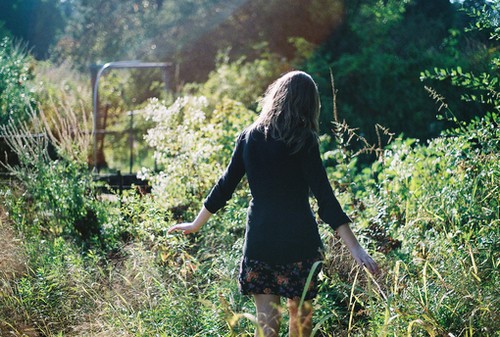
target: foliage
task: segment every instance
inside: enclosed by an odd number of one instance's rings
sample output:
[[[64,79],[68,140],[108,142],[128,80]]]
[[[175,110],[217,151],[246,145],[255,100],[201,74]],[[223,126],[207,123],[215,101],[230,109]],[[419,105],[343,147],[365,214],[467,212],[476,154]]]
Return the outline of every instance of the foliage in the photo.
[[[143,170],[142,174],[152,182],[153,194],[144,194],[136,189],[113,195],[100,195],[85,162],[88,134],[71,131],[84,115],[78,109],[80,81],[68,82],[61,88],[54,84],[59,75],[37,70],[37,77],[48,83],[46,92],[39,88],[41,112],[27,123],[4,124],[3,133],[11,134],[11,144],[20,159],[20,166],[10,166],[13,183],[0,186],[0,334],[58,336],[211,336],[253,336],[254,306],[249,298],[239,295],[236,280],[244,235],[248,197],[246,188],[239,189],[225,208],[216,214],[200,233],[188,236],[166,234],[167,228],[175,222],[191,220],[208,190],[220,175],[231,154],[237,134],[254,119],[254,112],[248,109],[277,68],[288,65],[273,54],[260,61],[222,59],[206,84],[191,86],[173,103],[153,99],[143,110],[152,127],[145,139],[153,147],[160,171]],[[320,293],[315,303],[315,336],[494,336],[498,335],[499,241],[500,122],[495,78],[496,50],[492,50],[487,66],[471,72],[467,65],[422,72],[426,81],[432,81],[434,88],[428,88],[449,128],[439,136],[425,142],[410,138],[396,137],[378,124],[374,130],[375,146],[366,135],[339,118],[333,89],[333,132],[321,137],[321,152],[338,199],[354,221],[353,230],[381,264],[382,273],[370,276],[356,266],[347,250],[327,226],[320,225],[320,233],[328,248],[321,277]],[[411,1],[407,2],[357,2],[364,18],[379,25],[374,28],[354,27],[384,47],[384,37],[410,16],[410,6],[434,7],[438,2]],[[454,100],[461,96],[489,112],[466,123],[454,111]],[[103,102],[119,103],[128,78],[110,78],[110,86],[103,85]],[[323,89],[332,82],[328,69],[329,63],[315,56],[307,66],[329,74],[318,78]],[[453,84],[458,96],[444,98],[437,84]],[[294,42],[304,56],[312,51],[310,45],[299,39]],[[368,165],[359,165],[366,153],[374,160]],[[340,113],[346,112],[346,102],[339,98]],[[479,28],[489,30],[488,21],[479,23]],[[339,95],[346,88],[338,79]],[[72,74],[62,66],[61,74]],[[284,311],[284,328],[288,318]],[[454,43],[449,35],[446,43]]]
[[[65,8],[68,3],[55,0],[9,0],[0,3],[0,22],[5,21],[5,26],[15,38],[23,41],[28,45],[31,52],[37,59],[48,59],[50,46],[56,41],[56,36],[64,26],[65,22],[64,17]]]
[[[23,249],[29,258],[26,262],[29,266],[29,270],[21,275],[13,282],[8,282],[3,278],[0,287],[0,332],[4,334],[15,333],[19,335],[42,334],[48,336],[55,336],[71,330],[71,326],[84,316],[93,299],[85,295],[92,291],[92,287],[89,270],[96,266],[94,262],[84,259],[76,247],[67,242],[61,237],[48,240],[38,236],[39,240],[31,239]]]
[[[489,38],[498,41],[499,39],[500,28],[499,25],[498,18],[496,14],[500,8],[500,4],[497,0],[493,0],[485,3],[480,2],[467,6],[465,6],[465,10],[472,19],[471,27],[469,27],[468,31],[487,31],[489,34]],[[465,2],[468,3],[470,0]]]
[[[279,55],[283,59],[290,61],[297,58],[295,39],[299,39],[315,46],[320,45],[343,20],[343,1],[335,0],[296,0],[292,2],[284,0],[264,0],[244,1],[237,0],[232,2],[231,10],[226,12],[224,16],[219,17],[220,23],[197,38],[194,42],[181,50],[179,57],[175,59],[176,63],[180,62],[179,77],[190,81],[205,82],[206,74],[214,68],[214,59],[219,51],[230,48],[230,56],[232,60],[238,60],[243,56],[252,61],[262,57],[261,46],[266,46],[271,53]]]
[[[155,149],[154,159],[163,168],[157,175],[144,168],[140,176],[150,180],[153,186],[153,192],[162,202],[166,208],[176,208],[185,209],[198,206],[200,202],[221,173],[231,154],[237,134],[253,120],[253,113],[245,108],[240,103],[225,99],[216,105],[215,109],[211,111],[207,109],[210,103],[204,96],[197,97],[185,96],[177,99],[174,104],[168,107],[156,99],[151,100],[150,104],[145,110],[147,117],[155,123],[155,127],[149,130],[146,139],[149,145]]]
[[[14,240],[0,250],[0,263],[11,264],[3,269],[0,278],[0,334],[40,334],[51,336],[70,331],[73,326],[86,315],[93,302],[93,298],[86,295],[97,292],[96,281],[102,273],[92,249],[96,249],[102,255],[113,249],[117,243],[113,231],[100,227],[100,223],[112,223],[112,212],[105,212],[105,203],[96,199],[94,182],[86,164],[86,154],[79,146],[87,146],[83,140],[89,133],[74,133],[75,119],[74,112],[62,108],[52,101],[54,119],[50,125],[43,113],[31,115],[30,123],[9,123],[1,126],[1,133],[18,159],[18,163],[5,165],[12,177],[9,182],[2,181],[0,196],[1,200],[2,236],[11,231],[23,240]],[[16,255],[24,257],[23,268],[13,268]],[[11,252],[17,253],[11,257]]]
[[[92,195],[90,188],[92,177],[81,163],[61,158],[55,160],[53,150],[51,155],[48,137],[42,132],[43,126],[34,124],[40,128],[32,131],[26,125],[18,126],[11,123],[1,128],[2,133],[10,146],[14,151],[19,160],[19,164],[14,166],[7,166],[8,170],[20,181],[25,190],[24,201],[33,212],[34,217],[29,220],[36,222],[37,226],[28,225],[28,229],[36,229],[36,231],[47,231],[55,235],[72,235],[77,234],[73,226],[76,221],[85,217]],[[27,214],[16,214],[12,216],[25,217]],[[22,213],[26,210],[19,209]]]
[[[329,69],[333,69],[341,90],[338,94],[343,113],[350,125],[366,130],[366,137],[372,141],[376,136],[371,130],[371,125],[378,123],[398,133],[404,132],[407,136],[425,139],[435,136],[448,125],[442,121],[436,121],[431,113],[432,105],[418,79],[418,74],[424,69],[461,67],[465,72],[482,70],[487,62],[488,54],[497,49],[496,45],[486,38],[487,34],[464,34],[463,29],[475,18],[467,18],[459,12],[460,4],[446,0],[362,1],[316,0],[312,1],[298,0],[291,4],[283,0],[244,2],[240,0],[227,1],[213,0],[179,2],[174,0],[140,1],[93,1],[17,0],[4,5],[5,12],[15,18],[22,12],[30,14],[37,5],[41,22],[55,16],[44,28],[36,30],[54,36],[60,25],[64,25],[64,33],[58,35],[52,58],[58,62],[71,62],[79,70],[86,73],[89,64],[127,59],[162,60],[173,62],[170,77],[171,88],[177,91],[187,82],[205,82],[210,72],[217,68],[215,57],[220,50],[227,50],[231,60],[238,63],[243,54],[250,63],[262,57],[262,44],[273,54],[313,74],[320,84],[325,111],[331,111],[331,94],[329,88]],[[449,99],[460,119],[469,120],[486,112],[480,104],[470,105],[460,101],[449,86],[442,84],[432,85]],[[475,15],[487,20],[488,11],[482,10],[494,2],[480,0],[459,2],[464,6],[476,10]],[[127,84],[141,103],[145,96],[151,97],[149,85],[136,86]],[[305,42],[311,46],[307,59],[303,60],[297,48],[297,40]],[[331,119],[328,114],[322,114],[323,132],[329,131]],[[248,97],[230,97],[247,104]],[[44,36],[36,41],[46,41],[51,39]]]
[[[32,85],[30,83],[33,79],[32,61],[23,44],[13,42],[10,38],[6,37],[0,41],[0,124],[5,125],[11,118],[15,122],[22,122],[28,119],[30,108],[34,107],[35,101],[35,96],[31,89]]]
[[[119,1],[92,1],[87,2],[67,1],[66,5],[71,9],[64,34],[60,36],[55,49],[57,59],[70,60],[83,69],[87,64],[127,59],[158,60],[167,60],[175,63],[174,82],[176,87],[186,82],[204,81],[209,72],[214,69],[214,60],[218,51],[231,48],[231,57],[238,59],[243,55],[247,55],[251,61],[260,56],[260,49],[254,49],[255,45],[267,44],[272,52],[289,59],[293,59],[294,47],[287,39],[299,36],[317,45],[340,23],[342,14],[342,1],[334,0],[297,0],[291,4],[284,0],[246,2],[241,0],[223,1],[219,0],[187,1],[164,0],[127,2]],[[300,17],[300,23],[296,20]]]
[[[301,0],[290,4],[283,0],[244,2],[240,0],[228,1],[212,0],[180,2],[179,1],[124,1],[43,1],[45,7],[56,6],[55,12],[64,12],[65,32],[60,34],[52,56],[58,62],[72,62],[77,69],[86,72],[89,64],[128,59],[163,60],[172,62],[170,87],[177,92],[187,82],[204,82],[210,77],[205,89],[211,89],[217,77],[209,72],[225,70],[214,61],[219,50],[229,50],[227,54],[234,64],[241,62],[242,55],[261,72],[266,66],[259,65],[264,44],[278,62],[290,63],[311,73],[319,82],[323,100],[324,111],[331,111],[331,95],[329,87],[329,70],[333,69],[341,91],[337,94],[343,113],[350,125],[366,130],[366,138],[373,142],[376,136],[370,126],[379,123],[396,132],[421,139],[437,136],[442,129],[450,126],[442,121],[436,121],[432,112],[432,103],[418,79],[418,74],[426,69],[456,68],[459,64],[465,72],[482,70],[487,62],[488,54],[498,48],[481,34],[464,34],[463,30],[472,20],[459,12],[460,4],[446,0],[371,1]],[[444,84],[432,83],[437,90],[450,99],[450,103],[460,119],[467,120],[485,113],[483,105],[462,103],[455,95],[455,90]],[[128,83],[126,92],[141,102],[152,96],[150,85],[136,85]],[[258,92],[231,90],[232,98],[247,105]],[[463,6],[476,10],[476,16],[486,17],[487,13],[481,7],[492,2],[478,1],[463,1]],[[322,113],[322,131],[329,132],[331,119],[328,113]],[[297,41],[305,42],[309,49],[305,60],[298,49]],[[26,0],[15,3],[37,3],[41,1]],[[259,74],[256,83],[266,83]],[[126,140],[122,137],[116,141],[123,144]],[[277,67],[267,75],[279,72]],[[241,93],[251,93],[248,97]],[[108,156],[117,151],[109,151]]]
[[[432,109],[432,103],[419,80],[418,76],[423,69],[454,67],[461,65],[464,70],[480,69],[484,67],[486,49],[495,45],[490,42],[483,43],[477,36],[464,36],[462,28],[468,24],[458,10],[458,4],[453,4],[446,0],[432,1],[383,1],[373,0],[346,2],[346,17],[345,22],[332,37],[318,48],[312,56],[303,63],[303,69],[314,75],[319,85],[322,96],[322,104],[326,112],[322,116],[323,131],[327,132],[330,128],[332,105],[332,94],[330,88],[330,69],[334,73],[339,91],[337,95],[338,103],[342,114],[351,127],[361,128],[370,142],[376,141],[376,135],[371,126],[377,124],[383,125],[398,134],[402,133],[406,136],[424,140],[439,135],[440,131],[449,126],[441,121],[436,121]],[[445,86],[435,86],[442,94],[449,98],[453,109],[461,120],[468,120],[487,111],[484,106],[474,105],[472,109],[456,97],[456,91]]]
[[[383,212],[376,217],[376,221],[387,226],[392,234],[403,242],[401,252],[404,256],[400,267],[406,268],[413,285],[406,284],[403,289],[394,292],[394,305],[398,307],[397,300],[405,301],[404,308],[393,322],[397,332],[399,319],[406,322],[400,333],[409,328],[411,319],[415,325],[437,334],[450,332],[457,335],[477,333],[492,336],[496,327],[488,327],[487,322],[496,319],[493,308],[498,304],[493,288],[499,281],[494,265],[497,258],[498,219],[499,201],[497,195],[500,168],[497,161],[500,148],[499,120],[497,115],[493,115],[471,123],[466,130],[433,140],[426,146],[411,146],[410,141],[394,143],[386,154],[384,168],[377,176],[380,199],[375,203]],[[422,309],[430,314],[422,317],[420,313]],[[463,302],[462,298],[469,298],[468,303]]]
[[[217,18],[224,16],[230,8],[221,5],[220,1],[212,0],[202,1],[140,1],[134,2],[112,1],[99,1],[77,2],[71,1],[70,5],[72,13],[68,20],[65,33],[59,40],[55,49],[59,59],[71,59],[76,65],[83,67],[91,63],[107,62],[126,59],[161,59],[172,58],[182,47],[191,42],[205,30],[218,23]],[[214,22],[204,18],[213,18]],[[141,40],[136,38],[142,36]]]
[[[33,81],[34,85],[33,90],[37,93],[38,101],[38,108],[48,114],[55,109],[53,105],[60,106],[57,110],[67,109],[83,113],[92,111],[92,91],[89,82],[88,75],[80,73],[68,62],[59,64],[55,64],[49,61],[37,61],[33,71],[34,77]]]
[[[384,246],[386,257],[378,256],[385,272],[373,279],[353,269],[347,253],[326,227],[321,228],[322,235],[329,248],[316,309],[316,335],[335,335],[347,330],[351,336],[418,335],[494,336],[496,321],[498,274],[495,264],[498,259],[498,185],[500,168],[496,159],[499,151],[498,116],[491,115],[423,145],[411,140],[395,140],[385,150],[382,161],[361,172],[349,160],[349,149],[325,154],[328,159],[337,158],[337,170],[328,172],[339,184],[335,185],[340,198],[359,226],[355,228],[361,240],[371,239],[378,250],[381,236],[373,237],[373,229],[383,228],[386,235],[400,241],[402,246]],[[156,196],[126,192],[116,202],[107,204],[107,217],[102,229],[115,238],[116,256],[100,257],[89,251],[82,255],[72,243],[55,237],[48,239],[43,231],[25,242],[31,270],[28,274],[4,282],[0,299],[2,306],[16,317],[27,317],[29,322],[40,322],[34,328],[49,335],[60,332],[64,335],[106,334],[125,333],[133,335],[224,335],[230,333],[229,321],[236,335],[251,335],[252,321],[237,318],[253,312],[252,303],[238,294],[235,282],[244,229],[246,196],[239,193],[207,226],[201,234],[190,237],[165,235],[166,228],[178,218],[173,212],[165,209],[163,200]],[[26,204],[17,206],[9,196],[9,219],[25,226],[40,226],[25,215]],[[4,322],[15,323],[14,318],[0,313],[0,328],[7,332]],[[335,172],[344,171],[351,174],[339,180]],[[186,217],[194,216],[189,210],[180,214]],[[196,100],[190,97],[191,108]]]
[[[361,290],[354,290],[360,280],[355,277],[351,293],[347,293],[345,282],[353,283],[353,278],[344,277],[339,285],[329,288],[328,296],[342,299],[340,309],[324,313],[328,317],[349,317],[349,324],[345,329],[367,335],[381,336],[390,335],[452,335],[469,336],[478,335],[493,336],[498,330],[498,314],[494,308],[498,306],[498,297],[495,290],[499,283],[497,268],[498,254],[498,217],[500,206],[498,195],[500,138],[498,113],[491,112],[468,123],[459,120],[440,94],[429,88],[432,95],[443,111],[442,116],[456,125],[440,137],[433,139],[424,145],[413,139],[398,139],[387,146],[372,166],[361,171],[348,158],[356,151],[343,146],[342,139],[360,139],[351,129],[341,129],[348,134],[343,138],[336,133],[341,148],[326,153],[328,160],[338,163],[331,175],[342,189],[349,192],[346,204],[353,207],[352,213],[360,227],[361,235],[372,239],[379,250],[388,254],[385,279],[373,279]],[[460,69],[435,71],[442,74],[466,92],[472,88],[484,92],[489,99],[495,99],[496,95],[490,84],[495,79],[490,75],[466,75]],[[491,109],[491,102],[478,96],[461,94]],[[369,328],[365,324],[365,311],[369,316]],[[343,320],[329,320],[334,324],[340,324]]]
[[[189,93],[193,92],[200,96],[210,97],[211,101],[216,102],[221,102],[225,99],[231,99],[240,102],[247,107],[256,107],[258,99],[265,91],[267,86],[276,78],[286,71],[291,69],[290,65],[277,55],[263,50],[261,57],[253,61],[249,61],[246,57],[242,57],[236,61],[230,62],[229,51],[219,54],[215,70],[210,73],[206,82],[199,84],[194,83],[185,85],[183,91]]]
[[[491,4],[485,4],[480,8],[464,9],[474,20],[472,27],[465,29],[468,34],[479,33],[488,33],[489,39],[483,45],[483,53],[477,56],[484,65],[475,69],[465,70],[460,66],[452,68],[442,68],[434,67],[433,71],[426,70],[421,73],[421,80],[428,82],[443,82],[460,89],[460,99],[472,106],[481,106],[487,111],[491,112],[493,111],[500,112],[500,99],[498,69],[500,65],[500,55],[499,42],[500,40],[498,18],[494,16],[500,9],[500,2],[496,1]],[[443,96],[432,89],[427,88],[431,95],[440,105],[439,111],[444,107],[441,119],[450,120],[455,123],[462,119],[453,113],[454,109],[449,107],[445,101]]]

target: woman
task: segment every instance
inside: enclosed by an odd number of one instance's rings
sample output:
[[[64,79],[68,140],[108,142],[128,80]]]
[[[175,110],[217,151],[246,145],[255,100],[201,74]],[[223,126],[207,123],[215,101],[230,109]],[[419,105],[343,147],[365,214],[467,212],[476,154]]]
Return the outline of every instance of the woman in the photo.
[[[309,274],[316,261],[321,261],[323,245],[320,238],[317,224],[309,203],[309,192],[313,193],[318,202],[320,218],[337,232],[357,262],[373,273],[377,272],[378,266],[359,244],[348,224],[351,220],[343,211],[334,194],[321,161],[317,136],[320,104],[317,86],[309,75],[300,71],[293,71],[284,75],[270,85],[262,101],[262,111],[258,119],[239,136],[229,165],[206,199],[202,208],[195,220],[191,223],[178,224],[170,228],[168,232],[181,231],[185,234],[196,232],[229,200],[242,177],[246,174],[252,197],[248,211],[244,248],[239,277],[240,291],[246,295],[253,295],[256,305],[257,317],[266,337],[278,336],[280,316],[279,311],[280,297],[286,297],[290,315],[289,336],[309,336],[312,328],[312,307],[310,301],[317,295],[317,276],[320,268],[314,269],[313,276],[306,293],[304,306],[299,310],[298,306]]]

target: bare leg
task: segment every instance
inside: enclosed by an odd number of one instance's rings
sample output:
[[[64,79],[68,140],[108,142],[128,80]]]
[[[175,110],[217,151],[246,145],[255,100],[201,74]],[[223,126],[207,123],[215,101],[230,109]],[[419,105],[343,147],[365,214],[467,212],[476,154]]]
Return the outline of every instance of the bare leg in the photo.
[[[255,333],[255,337],[277,337],[279,332],[279,326],[281,317],[279,308],[280,302],[280,297],[276,295],[258,294],[260,295],[254,295],[257,312],[257,319],[263,330],[265,336],[259,336],[257,329]]]
[[[289,310],[290,318],[289,323],[289,337],[308,337],[311,335],[312,327],[312,322],[313,310],[311,301],[305,301],[299,311],[299,305],[300,301],[296,300],[288,299],[287,305]]]

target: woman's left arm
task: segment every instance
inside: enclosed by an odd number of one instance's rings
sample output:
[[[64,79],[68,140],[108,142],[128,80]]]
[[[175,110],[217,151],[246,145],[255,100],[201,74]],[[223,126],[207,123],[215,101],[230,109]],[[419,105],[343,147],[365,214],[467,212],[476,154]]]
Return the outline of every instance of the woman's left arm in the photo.
[[[359,265],[364,266],[373,274],[378,272],[379,268],[377,264],[367,252],[361,246],[358,241],[348,224],[344,224],[336,228],[336,233],[340,236],[352,255]]]
[[[185,234],[189,234],[194,233],[200,230],[200,229],[208,220],[212,215],[207,209],[203,206],[198,215],[194,221],[190,223],[184,223],[175,225],[170,228],[169,229],[167,233],[171,233],[175,231],[181,231]]]
[[[237,140],[237,141],[231,160],[224,173],[220,178],[205,200],[201,209],[198,215],[194,221],[190,223],[183,223],[172,226],[167,233],[171,233],[175,231],[181,231],[185,234],[196,233],[207,222],[210,217],[226,204],[226,203],[231,197],[238,184],[245,173],[242,154],[242,144],[244,140],[244,133],[241,133]]]

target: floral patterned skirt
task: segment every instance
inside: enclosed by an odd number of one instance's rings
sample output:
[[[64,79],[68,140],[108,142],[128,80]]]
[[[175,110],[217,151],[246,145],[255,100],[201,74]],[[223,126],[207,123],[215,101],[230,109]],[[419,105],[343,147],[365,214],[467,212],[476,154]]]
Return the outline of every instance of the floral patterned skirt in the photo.
[[[308,259],[298,262],[287,264],[269,264],[265,262],[249,259],[246,257],[243,258],[240,266],[239,283],[240,292],[244,295],[271,294],[293,299],[300,299],[306,286],[307,280],[315,262],[322,260],[322,256],[318,255],[317,257]],[[311,300],[317,295],[318,289],[318,275],[321,269],[321,262],[313,272],[311,280],[306,293],[305,300]]]

